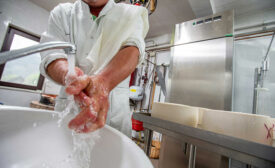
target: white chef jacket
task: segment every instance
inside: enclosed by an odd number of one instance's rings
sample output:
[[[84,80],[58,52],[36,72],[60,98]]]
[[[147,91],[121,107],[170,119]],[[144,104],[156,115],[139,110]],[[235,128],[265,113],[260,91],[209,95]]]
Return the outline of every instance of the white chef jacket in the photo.
[[[122,19],[124,18],[114,18],[117,16],[109,16],[115,8],[122,7],[129,7],[129,5],[123,4],[116,4],[113,0],[109,0],[96,19],[94,21],[89,7],[85,2],[78,0],[73,4],[69,3],[61,4],[56,7],[51,11],[47,31],[41,36],[41,42],[58,41],[70,42],[76,45],[77,50],[75,60],[76,58],[76,66],[80,67],[85,73],[90,75],[98,73],[101,70],[98,64],[106,65],[110,61],[110,57],[104,62],[89,62],[89,59],[85,58],[89,56],[92,47],[95,45],[103,30],[103,23],[108,21],[113,18],[116,19]],[[131,135],[131,114],[129,104],[129,77],[111,91],[109,99],[111,101],[106,123],[129,136]],[[140,64],[144,58],[145,50],[145,46],[144,39],[148,31],[148,21],[140,16],[136,16],[134,23],[135,29],[134,33],[129,34],[125,41],[120,44],[120,48],[128,46],[136,46],[140,51],[139,59]],[[67,58],[63,50],[52,50],[41,53],[41,57],[42,59],[40,67],[41,74],[45,76],[49,79],[52,79],[47,75],[46,70],[47,66],[53,61],[60,58]],[[64,90],[63,86],[57,99],[65,99],[67,96]],[[57,103],[56,110],[62,111],[64,109],[64,105]],[[111,55],[112,58],[115,55]]]

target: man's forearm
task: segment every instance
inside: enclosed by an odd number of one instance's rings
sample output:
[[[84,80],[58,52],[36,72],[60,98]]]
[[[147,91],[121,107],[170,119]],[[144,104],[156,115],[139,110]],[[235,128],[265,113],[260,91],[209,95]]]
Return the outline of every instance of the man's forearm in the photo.
[[[58,59],[49,64],[46,70],[47,70],[47,74],[55,81],[60,84],[65,85],[65,77],[68,71],[68,63],[66,59]]]
[[[109,91],[110,91],[133,72],[138,62],[139,54],[139,50],[135,47],[126,47],[118,52],[106,67],[100,72],[98,76],[103,80],[105,85]],[[66,59],[57,59],[48,65],[47,69],[46,69],[49,76],[55,81],[60,84],[65,85],[65,77],[68,71],[68,63]]]
[[[131,74],[135,69],[138,63],[139,55],[139,50],[135,47],[130,46],[123,49],[119,51],[106,67],[99,73],[99,76],[104,79],[103,80],[108,90],[110,91]]]

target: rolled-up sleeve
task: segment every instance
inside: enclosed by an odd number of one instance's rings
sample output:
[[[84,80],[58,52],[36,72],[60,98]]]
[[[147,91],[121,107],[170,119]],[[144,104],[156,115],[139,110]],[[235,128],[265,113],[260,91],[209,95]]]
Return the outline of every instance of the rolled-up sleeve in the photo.
[[[145,38],[147,34],[149,29],[148,19],[148,15],[146,12],[145,14],[140,16],[136,18],[135,26],[135,30],[127,39],[122,45],[122,48],[124,48],[128,46],[134,46],[138,48],[139,50],[139,57],[138,66],[143,62],[145,55],[145,43],[144,38]]]
[[[61,6],[57,6],[51,12],[49,17],[47,31],[42,34],[40,42],[42,43],[54,41],[67,42],[69,41],[68,36],[66,33],[64,26],[64,21],[61,20],[64,19],[64,15]],[[48,65],[52,62],[56,60],[56,59],[67,58],[67,56],[64,51],[65,50],[60,49],[57,49],[53,50],[49,50],[42,52],[41,53],[41,59],[40,70],[41,74],[50,80],[54,82],[48,75],[46,70]]]

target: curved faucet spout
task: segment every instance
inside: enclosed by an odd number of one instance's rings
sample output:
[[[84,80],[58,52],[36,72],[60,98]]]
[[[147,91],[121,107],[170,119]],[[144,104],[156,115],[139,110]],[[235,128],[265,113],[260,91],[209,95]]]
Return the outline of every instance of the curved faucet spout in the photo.
[[[36,53],[48,50],[57,49],[64,49],[65,53],[68,54],[74,54],[76,53],[76,49],[75,45],[70,43],[64,42],[46,42],[48,43],[43,43],[20,49],[4,52],[0,53],[0,64],[3,64],[7,62],[8,61],[25,56]]]

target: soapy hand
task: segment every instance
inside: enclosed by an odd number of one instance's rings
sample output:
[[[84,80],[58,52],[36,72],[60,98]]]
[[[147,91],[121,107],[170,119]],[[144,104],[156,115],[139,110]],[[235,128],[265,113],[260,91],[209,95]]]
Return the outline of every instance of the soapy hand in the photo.
[[[86,75],[84,75],[84,73],[80,68],[76,67],[75,68],[75,74],[72,74],[68,73],[65,78],[66,90],[67,93],[73,95],[78,94],[88,86],[90,80],[88,76]]]
[[[75,118],[71,120],[69,124],[69,128],[73,129],[78,132],[85,133],[93,131],[102,127],[105,125],[108,110],[109,106],[109,102],[108,98],[109,96],[109,92],[107,88],[104,84],[104,80],[99,77],[101,76],[90,76],[92,77],[88,77],[89,82],[87,86],[83,89],[84,84],[86,84],[86,80],[85,79],[83,83],[80,78],[76,83],[78,84],[74,85],[70,86],[72,87],[66,89],[67,93],[72,94],[74,95],[76,102],[78,102],[81,109],[81,111]],[[82,90],[81,91],[77,88],[73,88],[79,86]]]

